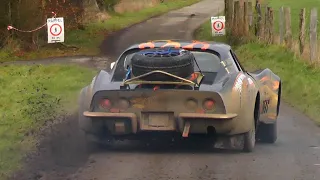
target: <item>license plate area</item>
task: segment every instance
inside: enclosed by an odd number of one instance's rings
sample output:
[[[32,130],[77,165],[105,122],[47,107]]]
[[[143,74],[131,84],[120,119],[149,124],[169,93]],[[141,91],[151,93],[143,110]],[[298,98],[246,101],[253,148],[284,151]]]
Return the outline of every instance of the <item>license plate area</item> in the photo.
[[[167,131],[171,131],[175,130],[175,126],[174,113],[172,112],[142,112],[141,114],[140,129],[143,130],[152,130]]]

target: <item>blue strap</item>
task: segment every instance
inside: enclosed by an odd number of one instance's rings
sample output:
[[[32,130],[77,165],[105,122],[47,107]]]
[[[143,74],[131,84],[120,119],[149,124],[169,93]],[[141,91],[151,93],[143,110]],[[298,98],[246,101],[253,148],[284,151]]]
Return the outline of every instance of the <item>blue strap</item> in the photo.
[[[129,67],[128,70],[126,74],[125,80],[126,80],[131,78],[130,74],[131,76],[131,69]]]
[[[151,50],[153,49],[144,51],[137,52],[140,54],[143,55],[151,54],[156,55],[162,55],[174,53],[178,53],[181,51],[177,50],[171,48],[173,47],[169,47],[167,50],[163,50],[163,49],[157,51]]]

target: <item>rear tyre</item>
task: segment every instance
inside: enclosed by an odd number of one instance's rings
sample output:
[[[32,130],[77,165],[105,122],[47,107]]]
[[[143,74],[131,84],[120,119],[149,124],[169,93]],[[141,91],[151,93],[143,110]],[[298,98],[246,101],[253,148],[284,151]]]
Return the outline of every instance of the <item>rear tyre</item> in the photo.
[[[252,152],[254,150],[255,144],[256,134],[256,130],[254,121],[252,121],[253,123],[250,131],[249,131],[243,135],[244,137],[244,144],[243,151],[246,152]]]
[[[265,124],[261,123],[259,126],[258,137],[259,140],[264,143],[271,143],[269,144],[275,143],[275,142],[277,139],[277,120],[275,123],[271,124]]]
[[[78,120],[78,129],[79,133],[83,139],[83,144],[86,151],[90,153],[96,151],[102,147],[102,143],[99,143],[98,138],[98,137],[92,134],[88,133],[88,130],[92,128],[92,123],[91,119],[84,116],[83,113],[84,111],[88,110],[85,103],[85,92],[86,92],[88,87],[86,87],[82,89],[80,93],[79,99]]]

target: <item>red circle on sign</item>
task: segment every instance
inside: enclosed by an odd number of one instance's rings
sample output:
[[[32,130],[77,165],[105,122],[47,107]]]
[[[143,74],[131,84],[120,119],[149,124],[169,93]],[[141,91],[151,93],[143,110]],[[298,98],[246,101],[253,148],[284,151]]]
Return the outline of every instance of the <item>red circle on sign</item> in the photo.
[[[59,36],[62,32],[62,27],[58,24],[53,24],[50,28],[50,33],[54,36]],[[60,29],[60,30],[58,34],[54,34],[52,31],[52,29],[54,26],[58,26]]]
[[[213,24],[213,28],[217,31],[221,31],[224,27],[224,23],[221,21],[215,21]],[[219,23],[221,24],[221,28],[217,29],[219,28],[216,28],[216,24]]]

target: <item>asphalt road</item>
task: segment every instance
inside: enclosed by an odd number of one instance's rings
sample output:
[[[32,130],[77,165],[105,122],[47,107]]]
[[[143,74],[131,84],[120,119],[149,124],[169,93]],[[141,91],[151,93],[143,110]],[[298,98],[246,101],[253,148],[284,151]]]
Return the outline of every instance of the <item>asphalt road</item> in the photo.
[[[88,156],[82,150],[78,142],[82,140],[76,133],[76,117],[71,117],[71,121],[65,123],[70,125],[61,125],[53,138],[49,139],[42,146],[45,151],[40,158],[28,166],[33,170],[26,170],[29,174],[23,176],[18,175],[13,179],[71,180],[165,180],[211,180],[215,179],[226,180],[320,180],[320,129],[307,117],[282,102],[278,122],[278,141],[274,144],[257,144],[255,151],[249,154],[234,151],[214,150],[210,147],[191,144],[176,145],[162,144],[153,147],[147,147],[135,142],[127,142],[119,143],[111,149],[103,149]],[[104,41],[100,49],[107,55],[117,56],[123,49],[136,42],[153,39],[192,39],[192,32],[212,15],[223,9],[223,0],[204,0],[199,3],[152,19],[115,34]]]
[[[315,126],[309,118],[283,103],[279,117],[278,132],[278,141],[274,144],[258,144],[254,152],[249,154],[231,151],[211,151],[206,147],[195,146],[190,144],[182,147],[173,147],[166,145],[147,149],[143,146],[132,143],[127,144],[123,143],[110,150],[103,150],[91,155],[86,165],[73,175],[74,178],[80,180],[88,180],[92,179],[101,180],[166,180],[171,179],[178,180],[210,180],[214,179],[251,180],[320,180],[320,132],[319,128]],[[147,21],[141,24],[132,27],[116,35],[112,45],[115,49],[114,53],[118,54],[125,48],[131,44],[140,41],[152,39],[167,39],[171,38],[178,39],[191,39],[192,32],[195,28],[206,20],[211,15],[223,9],[223,0],[205,0],[200,3],[180,10],[171,12],[167,14]],[[192,18],[188,15],[195,14]]]

